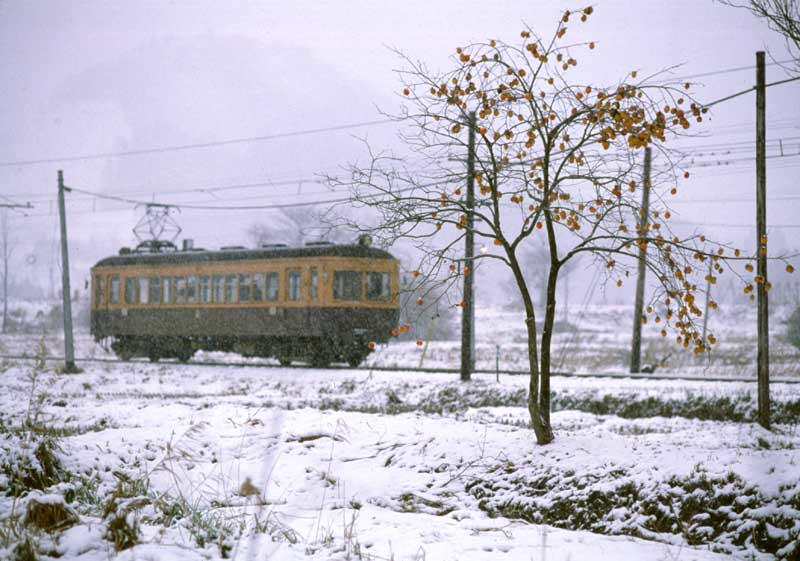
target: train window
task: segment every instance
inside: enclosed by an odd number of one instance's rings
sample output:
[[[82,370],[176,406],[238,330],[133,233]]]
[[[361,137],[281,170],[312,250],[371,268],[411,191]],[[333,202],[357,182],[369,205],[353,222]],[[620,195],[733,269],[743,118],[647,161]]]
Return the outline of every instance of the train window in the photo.
[[[213,302],[218,303],[222,303],[224,300],[224,279],[223,275],[218,274],[213,276],[212,296]]]
[[[174,302],[177,304],[184,304],[186,300],[186,277],[182,276],[176,276],[173,281],[175,290],[174,291]]]
[[[237,301],[238,290],[237,289],[237,275],[233,274],[229,275],[226,275],[225,284],[225,301],[228,303],[236,303]]]
[[[186,302],[192,304],[196,302],[196,284],[197,280],[195,275],[188,275],[187,278],[187,295]]]
[[[391,278],[389,273],[384,273],[370,272],[366,274],[366,299],[372,301],[388,301],[391,296]]]
[[[251,294],[251,274],[239,274],[239,302],[249,302]]]
[[[333,279],[333,296],[335,300],[360,301],[362,292],[362,276],[360,272],[348,271],[335,271]]]
[[[151,304],[155,305],[160,302],[160,277],[154,276],[149,278],[149,300]]]
[[[259,302],[264,300],[265,288],[265,273],[254,273],[253,276],[253,301]]]
[[[101,307],[104,303],[105,289],[105,277],[99,275],[95,275],[95,307],[97,308]]]
[[[167,304],[171,303],[172,285],[172,278],[168,276],[162,276],[161,279],[162,288],[161,297],[161,304]]]
[[[287,280],[287,299],[291,301],[297,301],[301,300],[301,271],[288,271]]]
[[[207,275],[199,276],[199,301],[204,304],[211,302],[211,290],[210,283],[211,277]]]
[[[136,278],[125,278],[124,298],[126,304],[134,304],[136,301]]]
[[[149,304],[149,279],[146,277],[138,277],[138,293],[139,297],[138,302],[142,304]]]
[[[274,301],[278,299],[279,293],[279,274],[276,272],[271,272],[267,274],[267,300]]]
[[[318,272],[316,268],[311,268],[310,273],[310,299],[316,301],[318,298]]]
[[[115,275],[110,277],[110,285],[109,304],[119,304],[120,300],[120,282],[118,276]]]

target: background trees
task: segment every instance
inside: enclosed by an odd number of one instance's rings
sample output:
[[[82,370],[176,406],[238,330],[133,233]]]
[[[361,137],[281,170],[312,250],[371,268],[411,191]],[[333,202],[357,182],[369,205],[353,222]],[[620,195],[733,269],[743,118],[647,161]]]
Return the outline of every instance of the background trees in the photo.
[[[0,215],[0,283],[3,293],[2,328],[2,334],[7,333],[8,307],[9,266],[13,250],[13,243],[10,236],[9,225],[7,213],[7,209],[2,209]]]
[[[271,215],[271,219],[254,223],[249,226],[246,234],[255,248],[267,244],[285,243],[291,246],[301,246],[307,241],[325,240],[337,243],[353,243],[356,238],[356,234],[342,227],[337,227],[321,220],[320,212],[313,206],[283,208],[280,212]]]
[[[766,19],[770,28],[784,36],[787,48],[792,54],[796,64],[800,64],[800,4],[795,0],[751,0],[742,2],[731,0],[723,0],[723,3],[733,6],[747,9],[758,17]],[[796,69],[800,71],[800,66]]]

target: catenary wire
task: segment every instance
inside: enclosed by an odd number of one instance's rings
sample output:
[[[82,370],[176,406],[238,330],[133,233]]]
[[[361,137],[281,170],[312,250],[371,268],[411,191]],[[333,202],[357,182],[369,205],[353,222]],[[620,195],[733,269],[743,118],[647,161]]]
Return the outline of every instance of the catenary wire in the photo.
[[[140,149],[127,151],[98,153],[94,154],[54,157],[35,159],[0,162],[0,167],[16,167],[55,163],[101,159],[181,151],[264,141],[315,134],[380,125],[398,121],[395,119],[382,119],[325,127],[257,136],[228,139],[217,141]]]

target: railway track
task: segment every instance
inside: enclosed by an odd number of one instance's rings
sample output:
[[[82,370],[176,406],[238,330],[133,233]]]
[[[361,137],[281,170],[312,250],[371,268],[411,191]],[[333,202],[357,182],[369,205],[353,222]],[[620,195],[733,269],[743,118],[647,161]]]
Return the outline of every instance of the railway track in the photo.
[[[326,368],[317,368],[304,364],[284,366],[262,362],[241,362],[195,361],[184,363],[176,361],[162,361],[157,364],[168,364],[179,367],[195,366],[237,368],[284,368],[326,370],[341,370],[430,373],[437,374],[460,374],[460,369],[431,367],[425,368],[376,366],[362,366],[354,368],[346,365],[332,365]],[[552,372],[553,377],[629,379],[728,382],[749,382],[756,383],[756,377],[742,377],[685,375],[613,373],[596,373]],[[153,364],[145,359],[135,359],[127,361],[108,357],[92,358],[75,358],[75,363],[130,363]],[[500,374],[514,376],[528,376],[528,371],[503,369],[497,370],[478,369],[473,373],[488,375]],[[13,355],[0,355],[0,359],[39,361],[39,357],[27,355]],[[800,384],[800,378],[782,377],[771,377],[770,383]],[[44,361],[49,362],[64,361],[64,356],[47,356]]]

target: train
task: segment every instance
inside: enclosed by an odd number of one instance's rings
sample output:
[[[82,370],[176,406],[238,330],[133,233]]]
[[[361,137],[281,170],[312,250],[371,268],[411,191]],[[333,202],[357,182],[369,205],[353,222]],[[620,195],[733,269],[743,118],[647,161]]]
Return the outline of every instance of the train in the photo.
[[[362,239],[353,244],[311,243],[296,248],[280,244],[249,248],[236,246],[210,250],[195,248],[188,242],[179,249],[171,244],[120,249],[119,254],[99,260],[91,270],[92,294],[91,333],[96,341],[107,343],[121,360],[143,357],[155,362],[166,357],[188,362],[197,350],[235,352],[244,356],[276,358],[283,366],[299,360],[320,368],[342,361],[354,367],[362,363],[375,346],[388,340],[399,321],[398,260],[386,251],[373,247]]]

